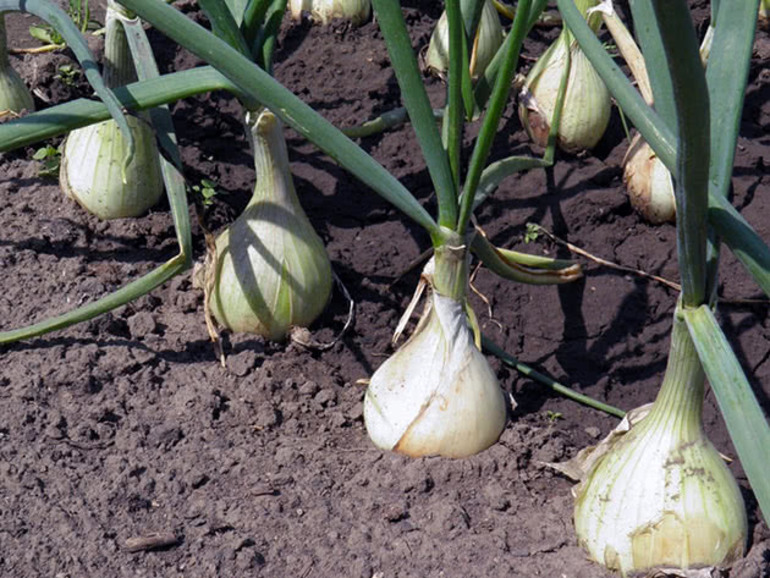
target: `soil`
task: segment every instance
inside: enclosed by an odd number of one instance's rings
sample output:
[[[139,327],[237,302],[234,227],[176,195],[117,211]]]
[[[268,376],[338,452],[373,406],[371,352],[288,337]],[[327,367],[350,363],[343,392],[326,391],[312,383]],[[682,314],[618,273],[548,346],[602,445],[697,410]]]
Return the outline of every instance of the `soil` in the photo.
[[[0,575],[11,577],[169,576],[426,577],[448,576],[600,578],[611,575],[589,560],[576,541],[572,525],[572,483],[543,464],[566,459],[611,430],[617,419],[575,403],[489,358],[504,389],[519,402],[498,444],[471,459],[410,459],[373,448],[362,421],[363,380],[391,353],[390,336],[416,285],[418,273],[408,267],[430,245],[426,234],[293,132],[287,134],[296,187],[310,219],[325,242],[335,271],[355,301],[355,323],[329,351],[312,351],[293,344],[272,344],[250,335],[224,335],[227,367],[222,369],[206,332],[201,294],[187,272],[135,302],[81,325],[0,349]],[[586,275],[579,282],[555,288],[505,282],[483,268],[475,277],[472,301],[485,333],[510,353],[578,391],[626,410],[653,400],[664,370],[676,292],[657,282],[582,259]],[[0,328],[6,330],[39,321],[95,299],[162,264],[178,251],[166,203],[141,219],[100,222],[62,195],[56,180],[40,176],[33,146],[2,155],[0,190]],[[567,249],[543,237],[525,244],[526,223],[534,222],[599,257],[677,281],[674,227],[646,225],[633,211],[623,189],[620,164],[628,144],[616,109],[611,127],[593,154],[560,155],[552,172],[534,171],[507,179],[478,213],[479,222],[498,246],[572,258]],[[276,58],[276,77],[335,124],[349,127],[399,105],[399,92],[375,22],[354,30],[338,23],[326,28],[286,22]],[[212,179],[221,193],[205,218],[213,230],[228,224],[246,204],[255,178],[238,119],[238,105],[227,94],[194,97],[172,106],[189,182]],[[770,66],[770,36],[760,31],[757,36],[734,174],[734,203],[764,239],[770,239]],[[765,411],[770,413],[770,331],[767,305],[738,301],[765,297],[728,251],[723,252],[720,319]],[[431,212],[436,210],[429,178],[410,126],[361,140],[360,145],[400,179]],[[69,85],[55,75],[70,53],[14,55],[11,62],[35,88],[38,107],[90,94],[81,78]],[[729,571],[732,578],[770,576],[770,536],[738,460],[730,463],[746,499],[750,524],[749,554]],[[496,140],[493,157],[534,153],[511,104]],[[406,12],[415,47],[425,46],[440,10],[407,3]],[[316,339],[330,341],[344,323],[348,304],[338,291],[326,313],[311,328]],[[736,457],[712,394],[706,394],[705,423],[710,438],[725,455]],[[195,66],[198,60],[151,33],[163,71]],[[7,19],[11,47],[36,46],[27,33],[31,18],[14,14]],[[528,68],[557,30],[539,28],[525,46],[523,65]],[[131,539],[155,533],[170,535],[169,544],[156,550],[131,552]],[[192,218],[196,259],[204,253],[203,231]],[[432,98],[440,104],[443,91],[440,81],[425,77]],[[202,20],[191,3],[182,8]],[[700,22],[707,7],[697,5]]]

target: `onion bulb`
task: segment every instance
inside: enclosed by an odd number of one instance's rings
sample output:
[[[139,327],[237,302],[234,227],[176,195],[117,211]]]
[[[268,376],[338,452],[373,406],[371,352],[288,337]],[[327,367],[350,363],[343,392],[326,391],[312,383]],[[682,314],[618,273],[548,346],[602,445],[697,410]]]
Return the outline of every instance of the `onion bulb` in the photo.
[[[470,59],[470,73],[472,78],[478,78],[484,71],[502,44],[503,40],[503,29],[492,0],[485,0],[482,11]],[[446,11],[443,12],[433,31],[425,57],[425,62],[428,69],[437,74],[443,73],[448,69],[449,53],[449,29]]]
[[[103,219],[111,219],[140,216],[157,203],[164,191],[159,155],[154,133],[144,116],[125,116],[135,143],[135,152],[132,160],[125,168],[126,142],[115,121],[110,120],[90,125],[71,132],[62,145],[60,185],[65,194],[72,198],[88,211]],[[121,86],[137,80],[121,19],[130,17],[120,5],[110,0],[107,5],[103,78],[109,88]]]
[[[292,17],[296,20],[300,20],[303,12],[310,12],[312,19],[326,26],[334,19],[342,19],[350,21],[355,26],[362,24],[369,18],[371,7],[371,0],[289,0],[289,6]]]
[[[0,13],[0,118],[10,113],[19,113],[25,110],[34,111],[34,103],[32,95],[17,72],[11,65],[8,56],[4,13]]]
[[[597,459],[576,491],[574,519],[578,538],[593,559],[624,575],[659,568],[684,569],[727,565],[743,555],[748,534],[745,507],[737,484],[721,457],[704,433],[701,418],[705,377],[684,321],[676,315],[670,356],[662,388],[650,412],[627,432],[614,438],[605,454]]]
[[[623,178],[632,206],[647,221],[655,224],[675,221],[676,209],[673,179],[670,172],[646,142],[637,134],[632,140],[624,161],[624,174]]]
[[[405,344],[380,366],[371,378],[364,400],[364,420],[369,437],[377,447],[415,457],[437,455],[448,457],[465,457],[480,452],[496,442],[506,423],[506,402],[495,374],[474,342],[473,332],[469,326],[464,302],[432,290],[426,310],[415,332]]]
[[[557,39],[538,60],[528,75],[521,93],[518,110],[521,122],[534,142],[541,146],[546,146],[551,123],[557,103],[559,90],[566,67],[569,66],[569,70],[557,136],[557,144],[562,150],[573,153],[592,148],[599,142],[609,123],[611,108],[610,94],[598,74],[566,27]],[[589,16],[589,23],[595,29],[601,21],[598,14]]]
[[[243,212],[216,240],[214,284],[210,297],[211,311],[218,322],[233,331],[255,333],[274,341],[283,340],[293,326],[308,326],[319,316],[329,300],[332,281],[331,265],[322,242],[301,207],[292,180],[282,125],[274,114],[265,109],[258,113],[247,113],[247,120],[253,148],[257,180],[252,198]]]

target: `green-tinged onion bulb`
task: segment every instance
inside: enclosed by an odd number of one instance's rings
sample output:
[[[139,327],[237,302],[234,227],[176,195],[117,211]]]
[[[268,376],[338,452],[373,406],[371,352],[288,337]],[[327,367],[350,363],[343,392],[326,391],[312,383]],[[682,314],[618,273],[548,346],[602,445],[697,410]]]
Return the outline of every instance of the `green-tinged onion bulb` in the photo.
[[[126,119],[134,139],[135,149],[133,160],[125,168],[126,142],[114,120],[103,121],[71,132],[63,144],[61,157],[60,184],[63,191],[88,211],[103,219],[111,219],[140,216],[157,203],[164,191],[159,154],[154,134],[145,116],[135,117],[126,115]],[[125,85],[136,80],[134,67],[121,19],[131,18],[120,5],[110,0],[107,7],[103,74],[106,85],[112,88]]]
[[[747,518],[739,488],[720,455],[705,435],[701,421],[704,375],[683,321],[678,321],[672,336],[672,352],[663,387],[650,413],[617,440],[607,453],[600,458],[577,489],[574,519],[578,539],[594,560],[625,575],[657,568],[686,569],[727,565],[743,555],[747,537]],[[671,359],[677,357],[679,366],[672,368]]]
[[[632,140],[631,145],[624,161],[624,175],[623,179],[632,205],[642,216],[647,221],[655,224],[674,221],[676,213],[673,179],[670,172],[638,133]]]
[[[448,457],[464,457],[480,452],[496,442],[506,424],[506,403],[496,377],[484,356],[475,345],[463,305],[454,299],[432,292],[430,306],[411,338],[393,355],[380,366],[371,378],[364,400],[364,419],[368,434],[376,446],[415,457],[437,455]]]
[[[485,0],[471,56],[470,67],[470,73],[473,78],[480,77],[502,44],[503,40],[503,29],[492,0]],[[449,59],[449,31],[447,15],[445,11],[440,18],[431,36],[430,42],[425,57],[425,62],[429,70],[441,74],[447,70]]]
[[[289,5],[292,17],[296,20],[300,19],[303,12],[310,12],[312,19],[326,26],[334,19],[341,19],[348,20],[354,25],[359,25],[368,20],[371,9],[371,0],[290,0]]]
[[[255,333],[271,340],[282,341],[293,326],[307,327],[321,314],[329,299],[332,281],[331,265],[322,242],[303,211],[294,188],[282,126],[278,118],[266,109],[257,114],[248,113],[247,118],[253,148],[257,180],[253,195],[245,210],[217,239],[215,280],[210,299],[212,313],[219,323],[233,331]]]
[[[563,74],[569,61],[570,67],[557,136],[557,144],[563,150],[573,153],[592,148],[599,142],[609,123],[611,108],[610,94],[596,71],[575,40],[565,30],[539,59],[527,77],[518,108],[520,121],[534,142],[541,146],[546,146]]]
[[[0,119],[10,113],[19,113],[25,110],[34,112],[34,104],[33,97],[20,76],[11,65],[8,57],[5,24],[5,14],[0,12]]]
[[[157,203],[164,191],[157,146],[152,130],[141,119],[126,117],[136,146],[132,162],[122,171],[126,151],[125,140],[116,123],[110,120],[72,131],[65,140],[61,154],[60,185],[63,191],[88,211],[103,219],[111,219],[140,216]]]

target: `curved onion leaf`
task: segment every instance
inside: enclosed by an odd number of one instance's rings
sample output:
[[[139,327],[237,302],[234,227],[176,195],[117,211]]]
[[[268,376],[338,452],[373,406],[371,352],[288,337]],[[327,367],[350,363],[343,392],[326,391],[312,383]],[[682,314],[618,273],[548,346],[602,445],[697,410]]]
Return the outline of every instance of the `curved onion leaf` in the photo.
[[[181,254],[187,256],[187,264],[192,262],[192,242],[186,192],[185,180],[182,175],[182,161],[178,147],[171,114],[167,105],[150,109],[151,120],[160,147],[165,151],[172,162],[161,156],[161,168],[174,223]],[[130,20],[121,19],[139,80],[149,80],[160,76],[155,58],[142,24],[138,17]]]
[[[374,0],[373,5],[387,45],[389,56],[402,92],[402,97],[419,142],[435,188],[439,204],[440,225],[451,227],[455,226],[457,211],[457,189],[453,178],[448,155],[443,147],[438,129],[433,118],[433,110],[427,94],[402,14],[400,3],[389,0]]]
[[[81,98],[33,113],[0,125],[0,152],[8,151],[67,133],[72,130],[111,118],[110,113],[102,102]],[[155,79],[133,83],[113,90],[119,105],[133,110],[142,110],[199,94],[216,90],[239,91],[232,83],[209,65],[161,76]]]
[[[770,519],[770,477],[767,473],[767,450],[770,446],[770,426],[734,353],[709,307],[704,305],[695,309],[685,309],[684,314],[691,336],[712,388],[736,450],[766,519]]]
[[[221,0],[200,0],[199,4],[203,10],[211,24],[213,32],[220,38],[224,40],[231,46],[240,52],[245,55],[250,56],[250,52],[242,34],[240,28],[240,24],[245,6],[241,7],[236,3],[231,7]],[[237,14],[230,10],[237,10],[241,8],[241,13]]]

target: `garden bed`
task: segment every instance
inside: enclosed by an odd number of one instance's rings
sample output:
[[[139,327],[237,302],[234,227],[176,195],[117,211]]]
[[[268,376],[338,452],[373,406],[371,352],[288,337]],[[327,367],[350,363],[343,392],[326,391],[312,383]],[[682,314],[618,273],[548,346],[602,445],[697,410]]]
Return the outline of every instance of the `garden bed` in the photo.
[[[140,300],[79,326],[0,349],[0,576],[361,576],[605,577],[577,544],[572,525],[571,483],[543,463],[564,460],[610,431],[618,420],[567,400],[491,359],[502,386],[519,402],[498,444],[470,459],[409,459],[373,448],[362,421],[363,380],[391,353],[390,336],[416,285],[419,269],[408,268],[430,244],[428,236],[291,131],[288,140],[296,187],[310,219],[327,246],[333,267],[355,301],[355,324],[330,351],[310,351],[296,345],[274,345],[248,335],[223,336],[228,368],[222,368],[206,333],[202,295],[187,272]],[[655,281],[583,260],[586,275],[579,282],[558,287],[535,287],[504,281],[482,269],[476,276],[472,301],[485,333],[512,354],[579,391],[626,410],[653,400],[664,370],[676,292]],[[7,330],[47,318],[104,295],[176,255],[176,240],[165,202],[142,219],[99,222],[63,196],[56,181],[40,177],[31,147],[0,156],[0,328]],[[509,178],[478,213],[480,224],[498,246],[569,258],[569,250],[544,238],[523,242],[530,221],[603,258],[676,281],[675,228],[646,225],[633,211],[623,190],[620,165],[627,146],[616,109],[610,129],[592,155],[560,155],[552,172],[537,170]],[[399,105],[399,93],[377,26],[321,28],[287,22],[276,59],[276,77],[333,123],[349,127]],[[222,227],[246,205],[255,177],[232,97],[217,92],[172,106],[189,182],[212,179],[220,192],[206,219],[211,228]],[[733,203],[764,239],[770,239],[770,36],[759,31],[736,160]],[[765,297],[728,251],[723,252],[720,319],[766,413],[770,413],[770,334],[767,304],[744,302]],[[410,126],[362,140],[360,144],[434,211],[431,183]],[[88,94],[81,81],[70,87],[53,76],[69,58],[65,53],[14,57],[15,68],[39,88],[37,105]],[[770,537],[738,461],[731,464],[749,508],[751,552],[730,573],[731,578],[770,576]],[[493,157],[534,153],[511,104],[495,144]],[[330,340],[344,323],[348,304],[339,293],[312,329],[317,340]],[[705,423],[712,442],[728,457],[735,454],[711,393],[706,398]],[[409,6],[407,21],[416,47],[426,44],[440,8],[421,12]],[[163,71],[193,66],[199,61],[152,34]],[[128,552],[126,540],[156,532],[173,534],[177,542],[155,551]],[[8,17],[10,46],[33,46],[26,16]],[[556,31],[540,28],[524,47],[528,67]],[[205,251],[202,231],[192,219],[197,259]],[[425,79],[436,105],[443,99],[439,80]]]

